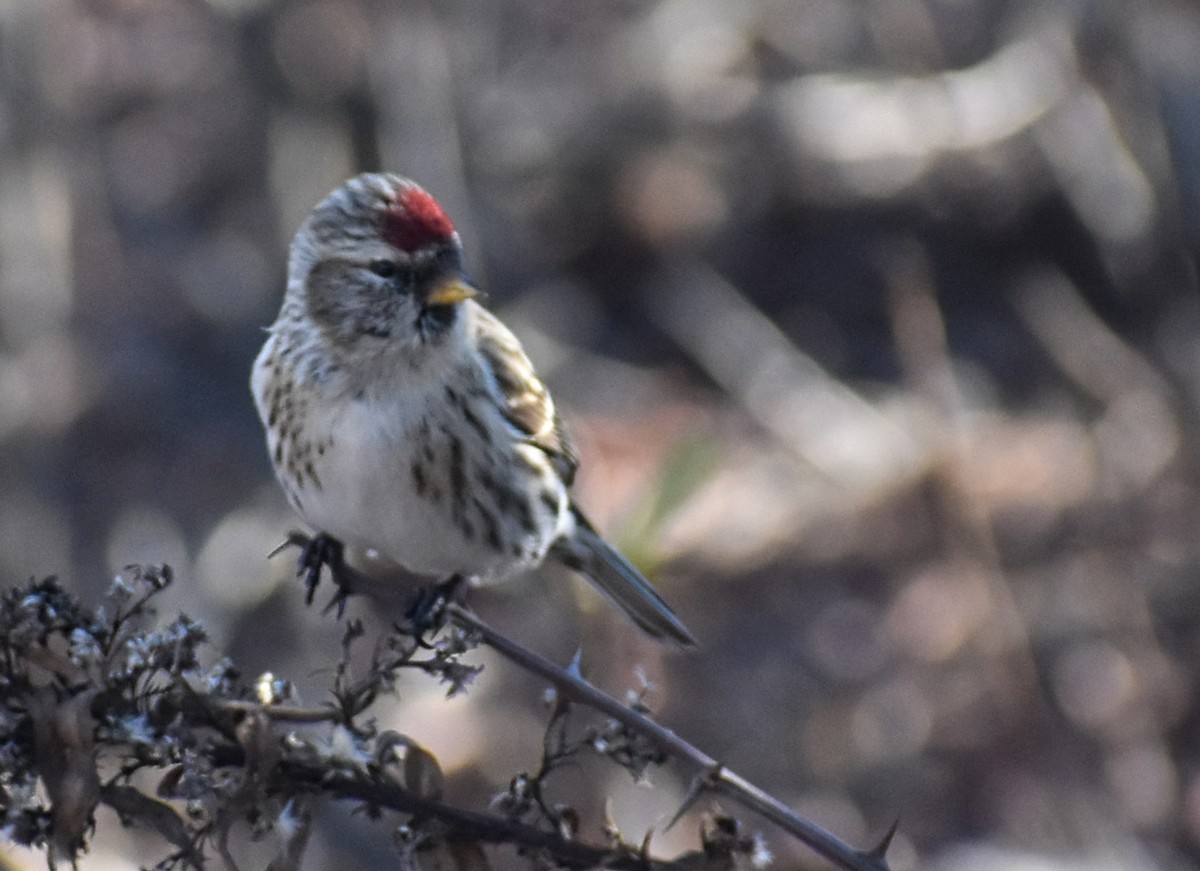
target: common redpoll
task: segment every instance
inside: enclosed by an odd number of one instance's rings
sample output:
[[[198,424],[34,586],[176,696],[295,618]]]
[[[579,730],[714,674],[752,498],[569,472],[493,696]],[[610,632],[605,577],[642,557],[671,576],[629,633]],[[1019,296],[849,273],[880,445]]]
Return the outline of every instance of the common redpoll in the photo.
[[[437,578],[456,576],[490,582],[536,566],[549,557],[581,572],[650,635],[686,645],[695,643],[685,626],[630,562],[600,538],[573,502],[569,490],[578,463],[550,396],[513,333],[475,300],[479,293],[464,275],[459,234],[436,200],[410,180],[391,174],[364,174],[353,178],[318,204],[299,229],[290,248],[287,289],[280,312],[255,363],[251,384],[277,475],[292,506],[314,529],[362,552],[373,551],[412,574]]]

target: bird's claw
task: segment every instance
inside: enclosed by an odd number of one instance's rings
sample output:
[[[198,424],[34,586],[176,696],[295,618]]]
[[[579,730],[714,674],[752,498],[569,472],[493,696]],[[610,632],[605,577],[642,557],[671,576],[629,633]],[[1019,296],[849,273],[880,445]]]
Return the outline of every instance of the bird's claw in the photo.
[[[437,633],[446,622],[447,607],[457,599],[466,585],[466,578],[462,575],[455,574],[444,580],[421,588],[410,601],[405,612],[409,632],[422,647],[431,647],[424,639],[427,634],[432,635]]]
[[[297,577],[304,576],[306,589],[305,604],[311,606],[320,580],[322,568],[327,567],[337,591],[325,609],[326,613],[335,607],[339,620],[344,614],[346,602],[351,592],[350,587],[344,576],[345,567],[343,546],[341,542],[327,533],[319,533],[313,537],[294,529],[288,535],[285,541],[271,553],[272,557],[288,547],[297,547],[300,551],[297,563]]]

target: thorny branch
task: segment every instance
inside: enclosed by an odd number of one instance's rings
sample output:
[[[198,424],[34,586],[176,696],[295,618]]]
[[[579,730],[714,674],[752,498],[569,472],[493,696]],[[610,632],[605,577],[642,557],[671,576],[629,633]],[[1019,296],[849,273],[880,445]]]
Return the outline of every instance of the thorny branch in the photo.
[[[366,666],[352,666],[351,652],[365,641],[362,623],[348,620],[327,704],[313,708],[295,705],[290,684],[268,673],[246,684],[226,659],[206,669],[200,665],[205,630],[188,617],[151,629],[151,602],[173,579],[167,567],[131,567],[115,581],[104,607],[86,610],[52,578],[0,595],[0,829],[8,840],[45,849],[51,864],[74,860],[88,845],[97,806],[107,805],[126,823],[155,831],[173,850],[154,869],[203,868],[214,855],[227,869],[238,869],[231,840],[235,829],[258,841],[272,836],[280,845],[271,871],[299,869],[316,802],[323,797],[356,803],[373,819],[388,813],[402,868],[487,869],[482,844],[509,844],[534,868],[725,869],[759,864],[767,855],[757,837],[744,835],[736,820],[716,813],[704,817],[698,849],[669,862],[650,857],[647,843],[632,845],[609,823],[604,845],[579,841],[579,813],[548,795],[546,778],[580,753],[599,751],[635,775],[673,755],[699,769],[684,811],[704,790],[731,797],[781,826],[842,868],[886,871],[887,837],[874,851],[858,852],[794,813],[652,720],[639,695],[626,706],[589,685],[572,669],[561,669],[509,640],[456,604],[447,608],[448,624],[429,641],[398,631],[378,640]],[[555,687],[538,771],[517,775],[488,812],[466,810],[442,801],[442,773],[434,756],[405,735],[377,729],[368,712],[381,695],[396,692],[399,673],[420,671],[446,684],[450,695],[462,692],[481,669],[461,659],[481,641]],[[605,727],[572,730],[574,705],[594,709],[610,719]],[[158,779],[153,795],[143,792],[147,774]]]
[[[699,772],[688,797],[688,804],[692,803],[707,789],[727,796],[767,818],[802,841],[824,857],[845,868],[857,871],[887,871],[885,853],[896,830],[894,825],[877,846],[867,851],[856,850],[822,828],[798,815],[786,805],[727,768],[665,727],[650,719],[643,713],[604,693],[573,672],[561,668],[503,636],[461,606],[451,605],[449,609],[450,618],[456,624],[479,634],[483,641],[510,661],[548,681],[562,694],[609,716],[632,731],[647,737],[669,754],[693,764]],[[685,804],[676,817],[688,808]]]

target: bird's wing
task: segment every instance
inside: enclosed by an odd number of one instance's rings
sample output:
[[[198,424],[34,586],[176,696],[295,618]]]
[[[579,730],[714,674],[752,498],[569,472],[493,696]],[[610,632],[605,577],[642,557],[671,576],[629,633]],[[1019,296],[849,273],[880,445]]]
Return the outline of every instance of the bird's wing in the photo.
[[[506,419],[526,442],[540,449],[550,457],[560,477],[568,485],[572,482],[578,463],[577,455],[566,433],[549,392],[538,376],[516,337],[493,315],[485,309],[477,308],[475,317],[477,346],[494,379],[504,401],[502,411]]]

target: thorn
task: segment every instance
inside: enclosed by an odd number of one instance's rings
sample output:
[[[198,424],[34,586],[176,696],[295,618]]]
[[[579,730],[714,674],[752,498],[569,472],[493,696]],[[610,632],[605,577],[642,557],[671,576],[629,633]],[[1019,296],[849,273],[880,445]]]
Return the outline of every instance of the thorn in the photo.
[[[639,856],[643,861],[648,862],[650,854],[650,848],[655,829],[652,827],[646,831],[639,850]]]
[[[684,797],[679,806],[665,827],[664,832],[670,830],[696,803],[709,788],[717,781],[724,766],[719,763],[702,772],[693,778]]]
[[[577,647],[565,671],[573,677],[583,680],[581,668],[582,649]]]
[[[613,800],[611,795],[605,797],[603,828],[605,836],[611,845],[618,845],[622,843],[620,831],[613,817]]]
[[[704,777],[695,777],[690,783],[687,791],[679,806],[669,820],[664,828],[664,832],[669,832],[695,804],[701,796],[706,785]]]
[[[899,822],[898,817],[891,825],[877,845],[864,854],[866,858],[883,862],[887,852],[894,837],[898,830]],[[886,861],[883,866],[886,868]]]

